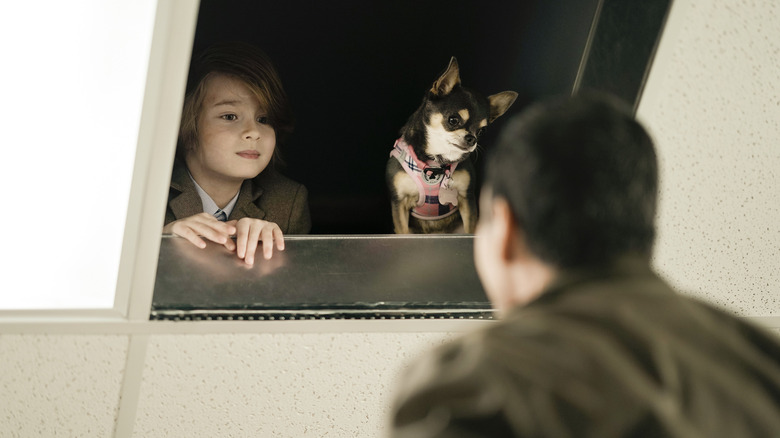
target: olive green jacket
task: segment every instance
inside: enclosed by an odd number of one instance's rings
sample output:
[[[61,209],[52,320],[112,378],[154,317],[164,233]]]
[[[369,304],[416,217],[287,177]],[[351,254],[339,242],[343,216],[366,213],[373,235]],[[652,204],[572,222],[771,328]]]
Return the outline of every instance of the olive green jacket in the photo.
[[[254,179],[244,181],[240,189],[239,196],[228,220],[239,219],[247,217],[275,222],[285,234],[308,234],[311,228],[311,223],[307,189],[302,185],[282,175],[273,169],[267,168]],[[185,166],[177,160],[173,169],[164,225],[165,224],[203,212],[202,202],[190,177]]]
[[[713,307],[675,293],[643,260],[626,258],[607,270],[564,273],[543,295],[525,307],[512,310],[504,319],[425,355],[409,369],[398,392],[392,418],[391,436],[396,438],[431,437],[757,437],[780,436],[780,345],[775,335]]]

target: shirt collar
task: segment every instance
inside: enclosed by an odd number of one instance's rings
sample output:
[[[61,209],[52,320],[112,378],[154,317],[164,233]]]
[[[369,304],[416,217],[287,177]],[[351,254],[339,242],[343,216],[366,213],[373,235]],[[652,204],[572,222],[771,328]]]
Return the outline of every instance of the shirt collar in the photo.
[[[213,215],[217,213],[220,209],[210,196],[206,193],[188,171],[188,174],[194,185],[196,190],[202,201],[203,211]],[[222,210],[226,215],[229,218],[235,206],[239,196],[240,190]]]

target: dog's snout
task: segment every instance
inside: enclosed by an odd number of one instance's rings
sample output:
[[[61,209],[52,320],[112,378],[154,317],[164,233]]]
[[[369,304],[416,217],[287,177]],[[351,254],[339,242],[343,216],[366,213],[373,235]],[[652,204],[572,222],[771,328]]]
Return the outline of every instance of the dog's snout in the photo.
[[[465,136],[465,140],[469,146],[474,146],[476,143],[477,139],[475,136],[471,134],[468,134]]]

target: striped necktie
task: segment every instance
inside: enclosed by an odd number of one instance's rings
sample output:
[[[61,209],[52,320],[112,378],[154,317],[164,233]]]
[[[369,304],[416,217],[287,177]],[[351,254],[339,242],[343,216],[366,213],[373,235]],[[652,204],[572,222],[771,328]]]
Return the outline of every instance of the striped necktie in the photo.
[[[219,209],[214,213],[214,215],[217,219],[218,220],[224,222],[227,220],[227,216],[225,212],[223,210]]]

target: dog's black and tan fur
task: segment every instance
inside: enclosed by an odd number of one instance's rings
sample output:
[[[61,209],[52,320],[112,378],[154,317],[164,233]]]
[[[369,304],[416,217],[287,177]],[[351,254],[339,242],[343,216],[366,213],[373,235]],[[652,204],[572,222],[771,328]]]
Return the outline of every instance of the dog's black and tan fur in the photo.
[[[469,156],[477,148],[479,138],[486,126],[505,113],[518,96],[514,91],[506,91],[486,97],[475,91],[461,85],[457,60],[453,57],[444,73],[434,82],[432,87],[426,94],[420,107],[414,112],[400,131],[401,136],[412,148],[419,159],[425,161],[435,161],[440,168],[458,162],[456,170],[452,173],[453,185],[457,192],[458,212],[441,219],[425,220],[410,216],[410,211],[417,203],[420,196],[416,183],[405,171],[397,159],[392,156],[388,161],[386,169],[386,179],[390,192],[394,229],[397,234],[420,233],[447,233],[458,232],[473,233],[477,219],[474,168]]]

